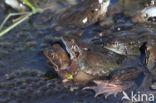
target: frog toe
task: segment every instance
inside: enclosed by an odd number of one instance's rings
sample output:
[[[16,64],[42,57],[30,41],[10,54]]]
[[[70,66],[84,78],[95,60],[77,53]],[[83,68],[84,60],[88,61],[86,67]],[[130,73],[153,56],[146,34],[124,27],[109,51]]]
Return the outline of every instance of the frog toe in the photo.
[[[82,89],[93,89],[95,92],[95,97],[97,97],[99,95],[104,94],[106,99],[109,95],[114,95],[115,98],[117,94],[127,89],[132,85],[129,84],[133,84],[129,82],[125,83],[124,84],[119,81],[109,81],[103,80],[105,81],[99,80],[94,80],[94,83],[98,85],[96,86],[86,87]]]

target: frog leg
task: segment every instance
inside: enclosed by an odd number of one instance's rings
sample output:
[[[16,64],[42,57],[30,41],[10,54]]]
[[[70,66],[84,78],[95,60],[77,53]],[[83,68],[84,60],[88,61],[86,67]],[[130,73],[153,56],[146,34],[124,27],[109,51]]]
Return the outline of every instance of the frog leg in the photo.
[[[93,89],[95,92],[96,93],[95,96],[96,97],[101,94],[105,94],[105,98],[107,98],[109,95],[114,94],[115,98],[118,93],[123,91],[131,87],[134,83],[134,82],[126,80],[128,79],[132,76],[129,76],[137,72],[141,72],[139,71],[134,71],[132,72],[123,74],[119,76],[113,77],[115,78],[111,81],[105,80],[95,80],[93,81],[97,86],[86,87],[82,89]]]
[[[59,70],[59,75],[62,79],[62,82],[65,88],[68,88],[72,86],[73,85],[73,81],[72,80],[68,78],[69,74],[68,71],[64,70],[60,71]]]
[[[77,74],[77,66],[74,60],[73,60],[70,65],[70,66],[67,70],[63,71],[61,71],[60,75],[61,73],[61,77],[63,80],[62,81],[64,85],[64,87],[71,87],[73,84],[73,79],[74,79],[76,74]],[[71,75],[72,77],[72,78],[68,78],[67,75]]]
[[[96,86],[86,87],[82,89],[93,89],[95,92],[96,93],[95,96],[96,97],[101,94],[105,94],[105,98],[107,98],[109,95],[114,94],[114,96],[115,98],[118,93],[123,91],[127,89],[131,86],[132,86],[133,82],[126,82],[122,83],[119,81],[108,81],[104,80],[106,81],[98,80],[94,80],[94,83],[98,85]]]

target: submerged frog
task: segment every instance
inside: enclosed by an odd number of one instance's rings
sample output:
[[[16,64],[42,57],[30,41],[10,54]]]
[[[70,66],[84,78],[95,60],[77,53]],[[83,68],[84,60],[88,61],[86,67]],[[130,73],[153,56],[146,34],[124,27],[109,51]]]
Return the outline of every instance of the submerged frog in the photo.
[[[138,57],[134,56],[129,56],[129,57],[122,55],[118,54],[107,49],[102,48],[98,46],[90,45],[86,43],[79,39],[80,38],[74,37],[65,36],[61,38],[61,39],[64,45],[65,45],[66,53],[68,53],[70,60],[71,65],[65,69],[73,76],[73,77],[72,81],[77,84],[85,83],[93,81],[97,84],[97,87],[87,87],[83,89],[94,89],[96,93],[95,97],[101,94],[106,94],[106,96],[113,94],[116,95],[117,93],[122,91],[130,87],[130,85],[134,83],[128,80],[133,79],[142,71],[141,66],[140,68],[141,63]],[[55,60],[54,57],[49,57],[48,55],[51,51],[51,53],[56,55],[59,53],[50,50],[48,54],[45,51],[45,54],[48,59],[50,58],[49,62],[50,61],[60,61],[61,58],[57,58]],[[59,65],[59,63],[55,62],[55,65]],[[61,70],[61,68],[58,69]],[[109,78],[111,79],[106,79]],[[103,80],[98,80],[101,79]]]
[[[65,80],[65,82],[69,81],[68,79],[70,78],[67,78],[71,75],[72,76],[75,71],[73,70],[75,69],[72,69],[72,71],[69,69],[71,68],[75,68],[71,66],[75,66],[71,64],[72,62],[69,55],[63,48],[60,44],[54,44],[52,47],[44,50],[44,54],[50,63],[54,68],[56,72],[58,72],[59,75],[62,79],[64,83]],[[89,79],[93,78],[88,75],[84,73],[80,72],[78,73],[80,74],[78,78],[81,78],[81,82],[83,82],[86,81],[84,82],[91,80]],[[76,78],[74,78],[74,81],[76,81]],[[82,78],[84,77],[89,77],[87,78]],[[72,81],[72,78],[71,79]],[[87,80],[88,79],[90,80]],[[65,85],[66,87],[66,84]]]
[[[49,61],[50,64],[54,67],[56,72],[58,72],[58,75],[63,79],[67,79],[64,75],[68,73],[68,69],[71,63],[70,59],[68,55],[64,49],[62,48],[60,44],[55,44],[50,48],[48,48],[44,50],[44,54]]]
[[[152,35],[148,35],[147,34],[139,36],[135,37],[137,36],[131,36],[127,37],[125,36],[124,38],[124,36],[121,38],[115,37],[117,38],[115,38],[110,42],[105,45],[104,44],[104,48],[106,48],[115,52],[119,54],[128,55],[140,55],[141,47],[146,46],[147,43],[153,40],[156,40],[156,37]],[[145,50],[147,48],[144,48],[144,52]]]
[[[90,25],[91,24],[95,23],[96,22],[106,14],[108,6],[109,6],[110,2],[110,0],[83,0],[83,1],[76,5],[72,6],[71,7],[66,9],[59,17],[58,20],[59,24],[64,25],[73,25],[78,27],[82,27],[82,28]]]
[[[146,2],[150,0],[118,0],[118,2],[117,2],[113,5],[111,7],[108,13],[110,16],[116,13],[118,13],[122,12],[126,15],[128,16],[132,16],[136,15],[136,11],[137,12],[144,8],[146,3],[148,3]]]
[[[115,14],[122,13],[126,16],[131,17],[131,21],[135,23],[144,23],[149,21],[149,19],[151,19],[155,20],[156,10],[155,5],[155,1],[153,0],[118,0],[120,1],[115,4],[116,5],[111,6],[110,10],[108,10],[109,17],[110,16],[111,16]]]

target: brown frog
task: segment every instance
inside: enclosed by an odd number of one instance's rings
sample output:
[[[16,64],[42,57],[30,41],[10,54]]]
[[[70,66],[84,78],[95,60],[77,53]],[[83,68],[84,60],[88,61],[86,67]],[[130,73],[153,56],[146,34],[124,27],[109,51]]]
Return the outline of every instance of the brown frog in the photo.
[[[108,9],[108,14],[111,16],[116,13],[118,13],[122,12],[126,15],[128,16],[132,16],[136,15],[136,12],[139,11],[145,7],[145,2],[146,4],[148,0],[118,0],[118,1],[115,5],[111,5],[111,7],[109,11]]]
[[[51,10],[47,10],[40,15],[42,16],[38,16],[37,19],[34,20],[34,26],[40,29],[50,28],[54,28],[59,34],[68,35],[73,34],[80,35],[78,36],[82,35],[82,28],[84,28],[99,21],[100,25],[107,24],[107,20],[103,20],[105,19],[104,17],[107,11],[107,9],[110,3],[110,0],[83,0],[83,1],[64,10],[57,12],[52,12]],[[47,25],[44,25],[45,24]]]
[[[130,80],[136,78],[136,77],[142,70],[140,66],[141,64],[139,58],[135,56],[129,56],[129,57],[122,55],[118,54],[107,49],[102,48],[98,46],[90,45],[84,42],[78,38],[77,37],[69,36],[65,36],[61,38],[61,39],[70,58],[70,65],[67,69],[72,76],[73,76],[73,82],[77,84],[85,83],[89,82],[93,80],[98,85],[94,87],[87,87],[83,89],[94,89],[96,93],[95,97],[96,96],[100,94],[106,94],[106,97],[112,94],[116,95],[117,93],[122,91],[130,87],[130,85],[134,83],[128,80]],[[56,60],[50,57],[49,57],[47,53],[45,52],[46,57],[51,59],[53,59],[54,62]],[[56,62],[57,60],[62,58],[58,58],[57,57]],[[111,78],[112,79],[107,79],[107,78]],[[57,52],[54,53],[57,54]],[[57,65],[59,64],[54,64]],[[103,80],[98,80],[101,79]]]
[[[156,39],[155,35],[151,35],[143,34],[144,35],[137,36],[129,35],[128,37],[126,36],[122,36],[121,38],[119,37],[114,37],[114,39],[105,45],[104,44],[104,48],[106,48],[120,54],[127,55],[140,55],[141,51],[141,47],[146,46],[146,44],[152,40],[156,40]]]
[[[60,44],[55,44],[50,48],[48,48],[44,50],[44,54],[48,60],[51,65],[53,66],[55,70],[63,80],[63,82],[65,82],[69,81],[68,79],[68,75],[69,76],[75,72],[74,68],[75,68],[73,64],[72,66],[72,60],[71,60],[69,55],[63,48]],[[78,77],[76,77],[75,76],[74,81],[84,82],[90,81],[92,78],[91,76],[83,72],[79,71],[78,75],[79,73]],[[83,77],[87,77],[88,78],[83,78]],[[69,69],[72,68],[72,70]],[[66,84],[65,85],[66,87]]]
[[[132,22],[137,23],[145,23],[149,21],[149,19],[153,18],[151,19],[156,20],[152,17],[155,17],[156,15],[155,1],[153,0],[118,0],[120,1],[115,4],[116,5],[111,6],[111,7],[108,11],[108,15],[111,16],[117,13],[122,13],[127,16],[131,17]]]
[[[68,74],[68,69],[71,63],[70,59],[66,51],[62,48],[60,44],[55,44],[54,46],[53,44],[51,48],[48,48],[44,50],[44,54],[48,60],[50,64],[54,67],[55,71],[59,73],[58,74],[62,79],[66,80],[67,78],[66,79],[65,75]]]
[[[79,3],[76,5],[72,6],[69,8],[68,8],[62,13],[61,14],[58,18],[58,20],[59,24],[64,25],[72,25],[82,28],[90,25],[91,24],[92,24],[96,22],[100,19],[104,17],[107,11],[107,9],[110,3],[110,0],[83,0],[83,1]]]

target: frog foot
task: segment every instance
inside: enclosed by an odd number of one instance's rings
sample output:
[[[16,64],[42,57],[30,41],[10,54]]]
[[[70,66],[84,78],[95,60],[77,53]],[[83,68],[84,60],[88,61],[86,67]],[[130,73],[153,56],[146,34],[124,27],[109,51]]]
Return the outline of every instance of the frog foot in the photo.
[[[115,98],[118,93],[123,91],[129,88],[133,83],[132,82],[130,83],[131,82],[126,82],[122,83],[119,81],[113,81],[109,82],[111,81],[94,80],[93,82],[98,85],[96,86],[92,86],[83,88],[83,90],[86,89],[93,89],[95,92],[96,93],[95,96],[96,97],[101,94],[105,94],[105,98],[107,98],[109,95],[114,94],[114,96]]]

